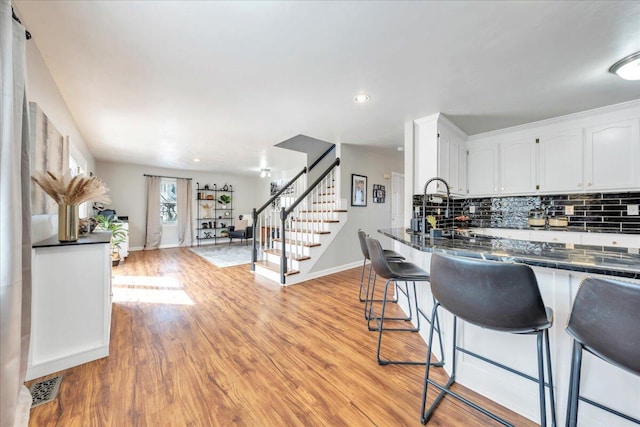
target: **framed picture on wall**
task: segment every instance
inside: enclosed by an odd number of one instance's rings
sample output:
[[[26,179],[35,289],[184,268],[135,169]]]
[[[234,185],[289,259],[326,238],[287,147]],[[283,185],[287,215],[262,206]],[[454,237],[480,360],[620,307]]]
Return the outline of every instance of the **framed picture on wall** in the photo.
[[[356,174],[352,174],[351,197],[351,206],[367,206],[367,178],[368,177]]]
[[[372,194],[373,202],[376,203],[385,203],[386,194],[385,185],[375,184],[373,185]]]

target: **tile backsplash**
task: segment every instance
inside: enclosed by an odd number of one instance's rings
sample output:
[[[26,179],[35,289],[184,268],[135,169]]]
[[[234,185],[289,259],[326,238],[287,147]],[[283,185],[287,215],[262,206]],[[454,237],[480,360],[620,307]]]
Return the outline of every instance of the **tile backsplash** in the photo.
[[[447,226],[460,225],[453,221],[455,217],[463,215],[470,217],[469,226],[476,227],[507,228],[528,228],[527,222],[529,210],[540,208],[545,209],[549,217],[556,216],[567,216],[569,220],[569,230],[574,231],[594,231],[618,233],[640,234],[640,215],[627,215],[627,205],[640,205],[640,192],[624,192],[622,193],[604,193],[553,195],[452,199],[450,203],[450,216],[447,220],[441,215],[442,220]],[[413,200],[414,212],[421,215],[422,195],[416,195]],[[437,213],[438,206],[442,210],[443,204],[434,205],[427,203],[427,215]],[[566,206],[573,207],[573,214],[566,214]],[[475,209],[475,213],[470,213],[472,205]]]

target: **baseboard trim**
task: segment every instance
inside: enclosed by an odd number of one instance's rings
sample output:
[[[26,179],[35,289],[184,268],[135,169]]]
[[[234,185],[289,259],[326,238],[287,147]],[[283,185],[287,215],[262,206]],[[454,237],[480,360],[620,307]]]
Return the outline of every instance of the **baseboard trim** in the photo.
[[[362,265],[362,261],[356,261],[351,263],[345,264],[339,266],[333,267],[315,272],[310,272],[306,274],[305,280],[309,280],[340,272],[350,269],[358,267]]]

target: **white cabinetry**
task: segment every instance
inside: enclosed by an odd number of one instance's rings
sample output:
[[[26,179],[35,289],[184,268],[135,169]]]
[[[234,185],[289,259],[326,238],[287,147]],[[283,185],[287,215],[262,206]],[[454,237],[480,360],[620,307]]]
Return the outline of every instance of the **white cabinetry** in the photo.
[[[484,144],[479,144],[468,149],[468,182],[469,194],[475,196],[494,195],[498,194],[498,148],[496,145]]]
[[[535,192],[537,179],[536,144],[534,138],[528,138],[519,140],[500,143],[500,188],[499,193],[505,195],[526,194]]]
[[[467,156],[465,143],[466,135],[440,113],[414,121],[414,194],[423,194],[424,186],[429,179],[437,176],[446,180],[450,185],[451,194],[466,195],[467,191]],[[442,183],[436,182],[430,190],[442,193],[446,192]]]
[[[27,380],[36,378],[107,356],[109,352],[109,346],[111,311],[111,278],[110,233],[95,232],[86,237],[81,237],[78,242],[60,244],[56,237],[35,244],[32,253],[32,310],[31,341],[28,359]]]
[[[540,192],[549,193],[582,191],[583,187],[583,141],[581,128],[543,135],[539,139],[539,176]]]
[[[637,118],[586,128],[585,133],[585,187],[586,191],[634,188],[639,182],[638,177],[640,166],[640,141]]]

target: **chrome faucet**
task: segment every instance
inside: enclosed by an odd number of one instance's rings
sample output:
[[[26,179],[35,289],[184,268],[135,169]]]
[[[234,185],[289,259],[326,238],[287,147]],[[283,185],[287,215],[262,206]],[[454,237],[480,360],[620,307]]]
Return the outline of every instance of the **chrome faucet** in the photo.
[[[434,181],[438,181],[442,182],[445,186],[446,190],[446,197],[447,195],[446,205],[444,217],[449,218],[450,189],[450,187],[446,180],[439,177],[435,177],[430,179],[425,183],[423,195],[422,212],[423,217],[422,218],[422,231],[423,241],[425,236],[426,228],[426,203],[427,189],[429,184]]]

